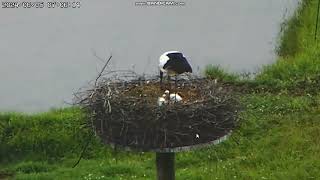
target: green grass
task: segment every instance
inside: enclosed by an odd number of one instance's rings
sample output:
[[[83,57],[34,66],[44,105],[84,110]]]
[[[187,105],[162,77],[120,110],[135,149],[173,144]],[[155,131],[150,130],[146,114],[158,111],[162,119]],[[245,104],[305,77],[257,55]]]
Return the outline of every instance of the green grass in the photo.
[[[316,14],[318,0],[303,0],[298,9],[292,18],[283,23],[283,31],[280,35],[279,40],[279,46],[277,50],[280,58],[273,64],[264,66],[254,79],[242,78],[242,76],[238,74],[229,73],[219,66],[213,65],[208,66],[206,70],[206,75],[211,78],[218,78],[224,82],[238,84],[249,84],[256,86],[262,86],[265,88],[281,90],[286,89],[304,89],[309,92],[315,92],[320,91],[319,85],[320,83],[320,54],[319,45],[320,37],[316,42],[314,39]],[[317,35],[320,36],[320,30]]]
[[[316,157],[320,157],[320,143],[317,138],[320,131],[320,96],[311,97],[307,96],[292,97],[288,95],[260,94],[250,94],[242,97],[242,101],[247,110],[241,115],[244,120],[241,124],[240,129],[235,132],[229,140],[215,147],[206,148],[198,151],[178,153],[176,168],[177,179],[235,179],[260,179],[264,177],[270,179],[297,179],[311,177],[320,177],[320,172],[316,170],[320,167],[320,162]],[[8,172],[15,172],[15,179],[140,179],[152,179],[155,175],[154,155],[150,153],[114,152],[109,148],[102,148],[99,144],[91,145],[87,154],[96,154],[84,158],[76,168],[72,168],[81,149],[78,145],[84,143],[79,137],[74,146],[69,145],[71,151],[74,147],[76,150],[70,154],[67,149],[63,156],[55,160],[36,151],[25,151],[26,158],[10,162],[3,163],[0,168]],[[63,130],[68,121],[62,121],[56,128],[61,129],[60,135],[64,133],[71,134],[78,134],[71,129]],[[48,113],[48,115],[65,116],[64,111]],[[26,134],[17,134],[8,139],[23,138]],[[36,147],[38,143],[45,141],[51,142],[47,137],[44,141],[34,141]],[[52,151],[50,146],[41,150],[45,152]],[[37,128],[46,128],[47,124],[39,124]],[[43,132],[30,132],[31,134],[47,134]],[[61,144],[68,142],[62,139]],[[26,116],[32,121],[32,116]],[[36,120],[39,115],[33,116]],[[27,127],[29,122],[25,121]],[[20,144],[17,140],[13,142]]]
[[[58,110],[54,110],[46,113],[42,113],[34,115],[26,115],[18,113],[4,113],[0,114],[0,125],[2,131],[0,131],[0,144],[2,148],[0,150],[0,156],[3,160],[12,159],[9,157],[14,157],[14,159],[18,159],[21,157],[25,158],[29,154],[33,155],[33,154],[37,155],[37,158],[48,157],[53,158],[59,158],[63,156],[67,153],[73,154],[79,144],[84,142],[89,135],[89,131],[82,127],[83,121],[83,114],[77,108],[69,108],[71,109]]]
[[[286,27],[280,39],[280,45],[278,51],[280,58],[276,63],[270,65],[264,66],[260,74],[256,78],[257,81],[264,82],[271,82],[273,84],[282,88],[292,88],[319,87],[320,81],[320,52],[318,44],[320,40],[315,41],[314,39],[316,15],[317,11],[317,0],[303,1],[292,19],[285,23]]]
[[[239,76],[236,74],[230,73],[224,69],[220,66],[212,65],[208,65],[205,70],[205,74],[206,74],[208,78],[215,79],[220,82],[220,81],[227,82],[237,82],[235,81],[239,80]]]
[[[254,79],[244,78],[239,75],[230,73],[219,66],[208,66],[205,73],[210,78],[229,84],[240,85],[254,90],[243,92],[240,100],[245,108],[241,115],[241,122],[238,128],[228,140],[218,145],[195,151],[178,153],[176,159],[176,179],[316,179],[320,177],[320,143],[319,138],[320,130],[320,50],[314,40],[314,23],[317,4],[316,0],[303,1],[293,18],[286,22],[284,30],[280,37],[278,50],[279,58],[277,62],[263,67]],[[79,165],[75,168],[71,168],[78,159],[84,145],[90,136],[90,132],[84,127],[85,114],[76,108],[68,108],[30,115],[12,112],[6,112],[0,113],[0,178],[25,179],[133,179],[155,179],[155,154],[149,153],[114,151],[109,147],[102,145],[98,138],[91,139],[88,149]]]

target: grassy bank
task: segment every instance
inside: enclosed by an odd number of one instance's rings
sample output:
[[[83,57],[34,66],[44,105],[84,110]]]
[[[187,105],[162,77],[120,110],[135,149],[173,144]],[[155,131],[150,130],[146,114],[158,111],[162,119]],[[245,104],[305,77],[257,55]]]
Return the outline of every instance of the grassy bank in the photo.
[[[286,179],[309,177],[319,177],[320,162],[317,158],[320,154],[320,144],[317,137],[320,131],[319,121],[320,115],[320,96],[311,97],[307,96],[295,97],[288,95],[260,94],[254,95],[243,95],[242,101],[247,109],[242,115],[244,120],[239,130],[233,134],[232,138],[216,147],[209,148],[194,152],[179,153],[177,157],[177,179],[246,179],[251,178],[255,179],[262,178]],[[115,152],[99,144],[99,140],[94,139],[78,168],[71,168],[77,159],[86,138],[86,132],[81,129],[77,120],[81,118],[81,113],[74,109],[70,110],[57,111],[31,116],[26,116],[12,113],[9,118],[12,123],[11,133],[7,132],[8,138],[2,142],[1,147],[8,147],[0,156],[11,161],[3,162],[1,166],[2,172],[13,173],[17,179],[136,179],[152,179],[155,175],[154,168],[154,155],[149,153],[139,153]],[[1,120],[8,119],[8,115],[1,115]],[[51,123],[41,123],[47,120]],[[18,151],[19,156],[14,156]],[[26,121],[18,121],[22,118]]]
[[[245,89],[242,94],[241,102],[246,109],[241,115],[242,122],[240,128],[226,141],[217,146],[191,152],[177,153],[176,170],[177,179],[317,179],[320,175],[320,143],[318,139],[320,132],[320,50],[316,46],[313,36],[314,32],[314,23],[317,5],[315,0],[310,0],[303,3],[293,18],[287,22],[278,48],[279,58],[276,63],[264,67],[254,79],[244,78],[236,74],[231,74],[216,66],[209,66],[205,74],[210,78],[218,78],[220,82]],[[16,113],[0,113],[0,178],[29,179],[155,179],[155,156],[150,153],[142,153],[116,152],[101,144],[99,139],[92,138],[89,147],[80,163],[76,168],[71,168],[77,160],[90,134],[84,127],[84,115],[78,108],[69,108],[31,115]]]
[[[279,56],[278,60],[273,64],[264,66],[253,80],[245,77],[242,77],[238,74],[232,74],[217,66],[208,66],[205,73],[212,78],[217,78],[228,83],[249,85],[250,88],[264,88],[276,91],[280,91],[291,90],[292,92],[302,90],[307,93],[317,94],[320,90],[319,86],[320,82],[320,65],[319,61],[320,54],[319,45],[319,38],[316,42],[314,39],[316,14],[317,14],[317,0],[303,0],[299,7],[291,19],[283,23],[283,30],[279,39],[279,44],[277,48],[277,52]],[[320,32],[319,30],[318,35],[319,37]]]

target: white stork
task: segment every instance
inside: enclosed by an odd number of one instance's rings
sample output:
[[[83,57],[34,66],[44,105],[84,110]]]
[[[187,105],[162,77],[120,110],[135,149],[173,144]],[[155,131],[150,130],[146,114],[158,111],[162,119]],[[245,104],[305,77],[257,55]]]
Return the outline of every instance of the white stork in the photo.
[[[175,84],[177,87],[177,75],[188,72],[191,73],[192,73],[192,69],[186,58],[185,58],[181,52],[177,51],[169,51],[162,54],[159,59],[160,77],[160,85],[162,85],[163,73],[166,73],[168,77],[169,80],[170,76],[175,76]]]

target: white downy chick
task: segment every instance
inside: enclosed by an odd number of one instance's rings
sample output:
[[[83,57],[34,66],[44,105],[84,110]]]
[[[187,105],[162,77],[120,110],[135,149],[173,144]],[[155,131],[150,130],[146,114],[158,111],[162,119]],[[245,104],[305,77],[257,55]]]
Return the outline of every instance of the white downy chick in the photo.
[[[174,102],[178,102],[182,101],[182,97],[178,94],[177,93],[173,93],[171,94],[170,95],[170,100]]]
[[[157,100],[158,106],[161,106],[167,103],[166,96],[167,95],[163,94],[162,97],[158,97],[158,102]]]

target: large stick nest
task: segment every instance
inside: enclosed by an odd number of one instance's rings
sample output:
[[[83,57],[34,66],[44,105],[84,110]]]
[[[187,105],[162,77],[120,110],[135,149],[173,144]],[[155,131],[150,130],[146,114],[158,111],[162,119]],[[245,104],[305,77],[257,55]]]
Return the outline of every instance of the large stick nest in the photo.
[[[90,124],[95,131],[102,139],[104,143],[127,148],[148,151],[157,151],[201,144],[211,143],[218,139],[227,135],[236,127],[237,122],[238,102],[231,92],[225,89],[218,84],[211,80],[200,78],[182,79],[178,80],[178,86],[176,89],[174,82],[164,82],[165,85],[161,90],[158,79],[151,79],[145,80],[136,76],[129,78],[122,78],[129,76],[118,75],[111,78],[106,78],[95,84],[93,88],[78,94],[78,98],[77,102],[85,109],[90,117]],[[161,97],[167,88],[172,94],[176,90],[183,100],[179,102],[173,102],[160,106],[157,104],[158,97]]]

